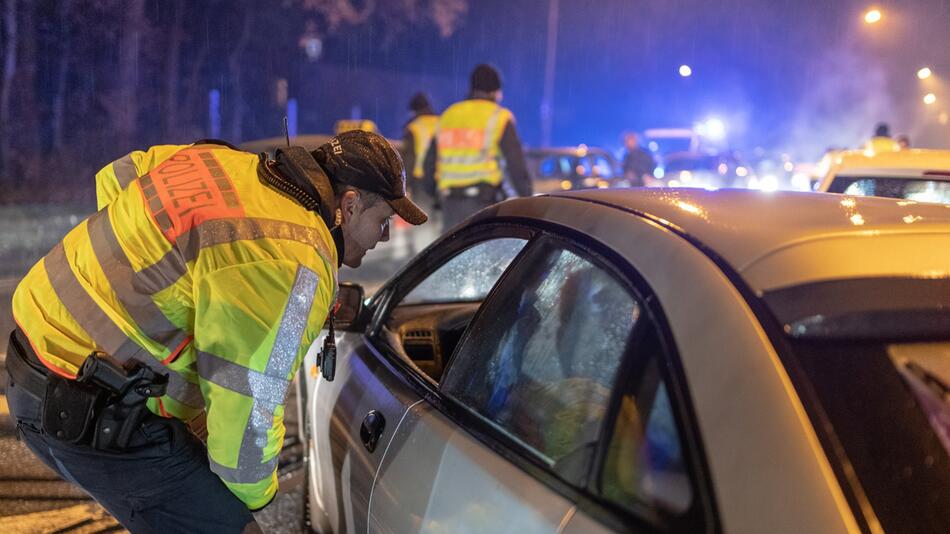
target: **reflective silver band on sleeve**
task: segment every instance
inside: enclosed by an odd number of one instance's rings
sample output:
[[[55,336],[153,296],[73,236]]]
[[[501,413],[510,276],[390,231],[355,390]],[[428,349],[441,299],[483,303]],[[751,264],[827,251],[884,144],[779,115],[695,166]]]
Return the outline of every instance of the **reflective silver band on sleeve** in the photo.
[[[264,462],[263,453],[267,446],[268,434],[274,424],[275,411],[283,404],[290,381],[290,377],[308,321],[319,281],[317,273],[301,265],[298,269],[281,318],[265,371],[261,372],[252,370],[207,353],[198,353],[198,368],[200,376],[218,385],[254,399],[242,438],[236,468],[227,467],[211,460],[211,469],[225,481],[233,483],[255,483],[271,475],[276,468],[277,456]]]

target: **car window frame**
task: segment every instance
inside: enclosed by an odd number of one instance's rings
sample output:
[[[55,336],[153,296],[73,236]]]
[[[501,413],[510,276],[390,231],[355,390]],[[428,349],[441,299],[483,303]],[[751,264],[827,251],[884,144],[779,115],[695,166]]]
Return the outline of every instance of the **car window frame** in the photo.
[[[475,245],[495,239],[512,238],[523,238],[527,242],[495,283],[496,286],[528,247],[535,232],[528,227],[516,224],[501,222],[487,222],[467,227],[451,236],[451,245],[440,248],[439,243],[449,243],[447,239],[442,239],[407,264],[382,287],[370,301],[369,305],[372,315],[364,335],[369,336],[377,336],[394,308],[418,285],[445,265],[454,258]],[[491,292],[482,301],[486,301]]]
[[[529,256],[532,250],[549,239],[606,272],[628,292],[640,308],[640,317],[631,330],[620,358],[608,402],[603,424],[599,431],[595,455],[591,459],[584,487],[576,486],[562,479],[535,451],[505,429],[443,391],[440,384],[438,388],[441,397],[497,433],[495,440],[499,438],[520,457],[526,459],[552,477],[585,494],[590,501],[598,501],[598,505],[584,509],[602,520],[620,517],[635,518],[637,522],[661,532],[697,532],[702,525],[716,525],[716,521],[708,519],[712,513],[707,495],[712,493],[708,484],[708,467],[703,463],[697,468],[698,455],[702,449],[693,440],[697,429],[688,427],[696,422],[695,414],[682,409],[686,400],[680,388],[685,385],[685,380],[674,380],[669,369],[679,364],[678,353],[670,354],[670,347],[674,348],[671,331],[665,317],[658,308],[657,298],[646,283],[626,261],[619,264],[599,252],[600,246],[588,246],[573,238],[541,229],[528,243],[485,299],[471,322],[477,322],[491,300],[499,298],[499,292],[505,278],[518,269],[522,259]],[[597,487],[623,397],[630,389],[624,385],[626,373],[636,364],[635,357],[637,342],[650,335],[657,335],[662,352],[656,355],[660,376],[667,387],[694,497],[689,509],[677,518],[667,514],[658,514],[641,506],[634,507],[637,511],[623,508],[601,496]],[[448,373],[460,348],[466,343],[472,332],[466,331],[446,364],[444,373]],[[469,426],[463,425],[465,429],[471,431]],[[605,508],[610,510],[609,514],[604,513]],[[618,524],[629,525],[626,521]]]
[[[629,531],[632,524],[651,532],[722,532],[710,473],[695,411],[692,406],[684,371],[667,318],[655,294],[641,274],[624,258],[595,239],[574,229],[546,221],[516,217],[498,217],[491,220],[479,222],[452,236],[459,241],[444,251],[437,251],[437,243],[429,252],[431,257],[420,256],[406,266],[384,286],[373,300],[379,300],[371,322],[363,337],[370,349],[415,388],[428,404],[474,438],[498,454],[514,466],[574,503],[576,508],[609,528],[619,531]],[[631,360],[632,341],[640,324],[651,324],[656,328],[663,349],[661,371],[667,387],[695,495],[693,504],[683,517],[687,520],[672,523],[658,517],[651,520],[602,498],[592,485],[598,479],[597,472],[603,464],[624,391],[615,385],[612,389],[604,426],[595,458],[592,462],[585,487],[570,484],[552,472],[548,466],[514,439],[504,433],[478,413],[440,391],[438,383],[414,369],[376,336],[398,295],[404,296],[423,279],[453,257],[476,243],[495,237],[518,237],[505,231],[528,235],[528,241],[483,300],[473,322],[491,299],[495,298],[499,288],[541,236],[552,235],[573,244],[584,252],[585,260],[593,254],[600,258],[598,266],[607,265],[621,284],[630,291],[641,307],[641,317],[650,317],[650,323],[639,321],[631,333],[616,375],[619,381]],[[409,274],[417,267],[424,268],[419,274]],[[450,365],[455,355],[454,351],[448,360]],[[456,352],[465,340],[460,339]],[[433,266],[434,257],[441,260]]]
[[[621,273],[593,256],[590,251],[556,235],[549,232],[539,232],[523,249],[519,259],[529,257],[533,250],[552,241],[562,250],[569,251],[595,267],[605,272],[626,290],[639,308],[644,307],[641,299],[624,279]],[[468,411],[483,419],[512,441],[516,442],[523,453],[529,455],[536,461],[550,470],[546,459],[537,451],[524,443],[522,439],[516,436],[500,425],[489,420],[483,415],[443,391],[440,382],[439,392],[465,408]],[[641,320],[637,320],[632,326],[624,344],[624,348],[618,359],[616,375],[610,389],[607,405],[608,411],[605,415],[605,421],[609,415],[609,408],[613,403],[614,392],[621,378],[620,370],[627,359],[631,344],[640,328]],[[504,281],[502,277],[487,296],[472,319],[471,323],[478,321],[486,312],[485,304],[499,297],[500,289]],[[472,334],[471,330],[467,329],[447,361],[443,375],[449,373],[456,360],[458,352]],[[518,271],[522,262],[513,262],[506,271],[505,276]],[[600,443],[604,433],[604,427],[599,429],[597,450],[600,450]],[[591,473],[587,473],[588,480]]]

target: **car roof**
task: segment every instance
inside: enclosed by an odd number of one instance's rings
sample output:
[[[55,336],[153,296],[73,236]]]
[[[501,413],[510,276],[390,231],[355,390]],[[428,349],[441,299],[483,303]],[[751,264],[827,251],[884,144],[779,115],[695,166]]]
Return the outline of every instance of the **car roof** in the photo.
[[[928,171],[937,171],[950,172],[950,150],[910,149],[904,150],[875,152],[864,150],[853,150],[840,152],[833,156],[832,166],[832,173],[839,175],[881,174],[890,176],[902,173],[918,176]]]
[[[761,291],[823,279],[863,276],[950,276],[950,205],[880,198],[804,192],[767,192],[725,189],[714,191],[689,188],[632,188],[556,193],[551,196],[589,201],[637,213],[681,233],[729,264],[755,289]]]

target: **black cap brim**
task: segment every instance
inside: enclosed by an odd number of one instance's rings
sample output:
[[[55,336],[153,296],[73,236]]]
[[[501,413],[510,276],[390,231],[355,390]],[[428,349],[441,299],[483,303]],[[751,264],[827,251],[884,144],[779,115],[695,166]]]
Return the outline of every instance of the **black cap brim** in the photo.
[[[401,218],[413,225],[420,225],[424,223],[428,220],[427,214],[407,197],[403,196],[392,200],[386,199],[386,201]]]

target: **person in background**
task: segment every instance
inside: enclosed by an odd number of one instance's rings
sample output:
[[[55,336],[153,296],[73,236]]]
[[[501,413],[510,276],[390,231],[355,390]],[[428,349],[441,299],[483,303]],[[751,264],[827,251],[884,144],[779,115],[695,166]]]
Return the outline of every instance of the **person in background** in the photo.
[[[644,186],[647,180],[652,177],[656,167],[656,163],[651,153],[645,150],[640,146],[638,135],[632,132],[629,132],[624,135],[624,142],[626,153],[623,162],[623,172],[625,180],[632,186]]]
[[[419,252],[438,237],[440,228],[438,210],[439,206],[438,199],[434,192],[434,186],[424,183],[426,178],[424,171],[425,156],[433,140],[439,119],[427,95],[419,91],[409,101],[409,109],[414,115],[403,128],[401,151],[407,174],[409,196],[430,215],[431,220],[430,224],[411,228],[408,242],[411,255]]]
[[[515,118],[511,111],[499,104],[502,99],[501,77],[495,67],[480,63],[471,73],[469,98],[451,105],[440,117],[436,135],[426,156],[424,167],[426,176],[433,176],[443,211],[443,230],[450,228],[476,212],[506,198],[502,182],[506,172],[513,191],[520,196],[530,196],[534,191],[524,158],[521,142],[515,128]]]
[[[897,142],[901,150],[908,149],[910,148],[910,143],[908,135],[902,134],[897,136]]]
[[[871,138],[865,145],[864,150],[871,153],[886,152],[900,150],[900,146],[898,142],[891,137],[889,125],[883,122],[876,124],[874,134]]]

